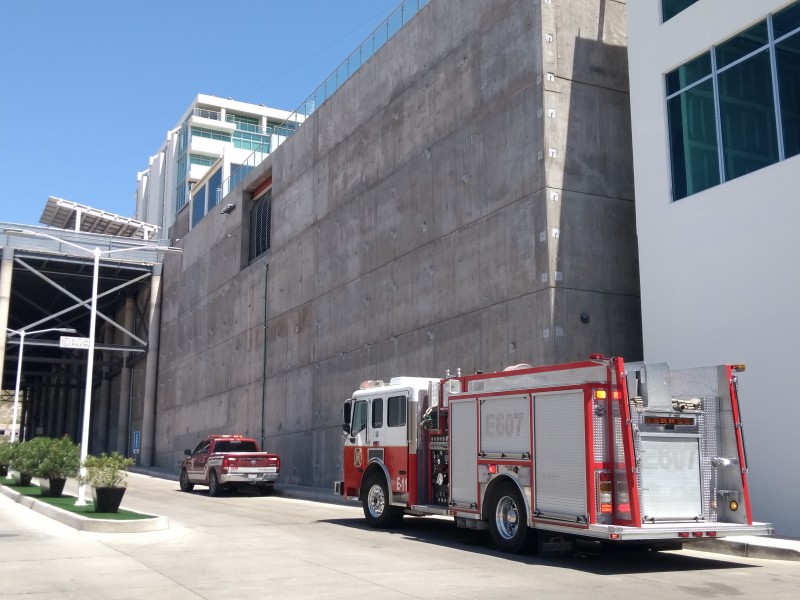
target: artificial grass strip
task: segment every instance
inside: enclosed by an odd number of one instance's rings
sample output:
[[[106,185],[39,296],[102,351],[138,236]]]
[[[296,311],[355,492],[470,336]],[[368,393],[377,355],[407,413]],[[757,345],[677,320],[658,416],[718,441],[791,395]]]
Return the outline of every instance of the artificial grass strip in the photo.
[[[71,513],[90,518],[96,519],[117,520],[121,521],[138,520],[153,518],[153,516],[134,512],[129,510],[121,509],[116,513],[103,513],[95,511],[93,503],[90,500],[85,506],[75,506],[76,498],[65,494],[58,498],[45,497],[41,495],[41,489],[37,486],[24,486],[18,485],[18,480],[0,480],[0,484],[10,488],[19,493],[27,497],[31,497],[55,507]]]

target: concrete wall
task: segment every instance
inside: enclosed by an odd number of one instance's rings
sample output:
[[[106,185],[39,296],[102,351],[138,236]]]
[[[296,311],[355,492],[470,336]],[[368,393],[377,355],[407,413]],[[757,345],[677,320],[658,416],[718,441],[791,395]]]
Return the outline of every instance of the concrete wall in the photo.
[[[791,3],[784,0],[702,0],[661,26],[658,3],[632,3],[630,10],[630,49],[638,225],[640,248],[645,359],[652,361],[668,361],[676,367],[744,361],[749,369],[739,377],[754,518],[775,523],[779,535],[800,536],[800,528],[793,502],[800,492],[800,480],[792,468],[785,469],[786,459],[797,455],[794,427],[800,416],[790,375],[795,367],[800,327],[793,313],[800,302],[797,259],[800,253],[796,224],[800,219],[800,205],[795,201],[800,180],[800,158],[794,158],[672,203],[663,76],[693,57]]]
[[[165,257],[156,450],[157,464],[170,464],[205,433],[241,432],[261,437],[262,421],[268,447],[282,453],[284,482],[326,487],[341,474],[341,403],[363,380],[401,375],[442,375],[446,369],[491,370],[522,362],[545,363],[585,358],[591,351],[641,358],[637,263],[625,52],[625,2],[586,0],[559,5],[528,0],[485,0],[460,3],[433,0],[227,198],[238,207],[229,215],[210,214],[188,233],[178,221],[183,255]],[[272,250],[249,265],[246,259],[252,191],[271,175],[273,188]]]

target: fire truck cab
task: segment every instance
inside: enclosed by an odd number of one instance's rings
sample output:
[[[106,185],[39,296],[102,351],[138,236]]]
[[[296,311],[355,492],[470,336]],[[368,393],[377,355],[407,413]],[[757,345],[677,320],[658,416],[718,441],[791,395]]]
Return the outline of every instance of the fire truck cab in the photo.
[[[672,371],[667,364],[624,363],[623,359],[594,356],[587,361],[544,367],[518,365],[500,372],[440,378],[404,377],[364,382],[344,404],[344,480],[334,483],[337,494],[361,500],[366,520],[375,527],[396,527],[405,515],[444,515],[454,517],[457,526],[489,530],[498,549],[519,553],[533,534],[546,532],[570,538],[581,537],[617,543],[682,542],[737,534],[764,535],[773,532],[770,524],[753,522],[747,484],[747,469],[737,391],[738,367],[729,365]]]

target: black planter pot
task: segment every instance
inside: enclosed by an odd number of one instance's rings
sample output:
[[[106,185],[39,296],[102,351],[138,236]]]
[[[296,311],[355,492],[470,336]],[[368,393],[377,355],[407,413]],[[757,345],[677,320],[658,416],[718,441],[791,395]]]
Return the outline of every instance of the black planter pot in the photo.
[[[102,513],[117,513],[126,489],[125,487],[105,487],[103,488],[93,488],[92,492],[95,508],[95,512]]]
[[[66,478],[50,478],[40,480],[41,495],[45,497],[60,498],[62,495],[66,482]]]
[[[26,487],[31,485],[31,481],[33,476],[31,473],[25,473],[19,472],[19,486]]]

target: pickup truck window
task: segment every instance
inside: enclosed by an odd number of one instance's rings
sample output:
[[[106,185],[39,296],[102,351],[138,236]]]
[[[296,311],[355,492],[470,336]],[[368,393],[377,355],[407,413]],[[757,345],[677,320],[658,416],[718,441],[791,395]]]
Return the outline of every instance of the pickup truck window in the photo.
[[[207,453],[210,445],[210,441],[204,440],[198,445],[192,453],[192,455],[203,454]]]
[[[227,440],[218,440],[215,445],[214,452],[258,452],[257,444],[253,441]]]

